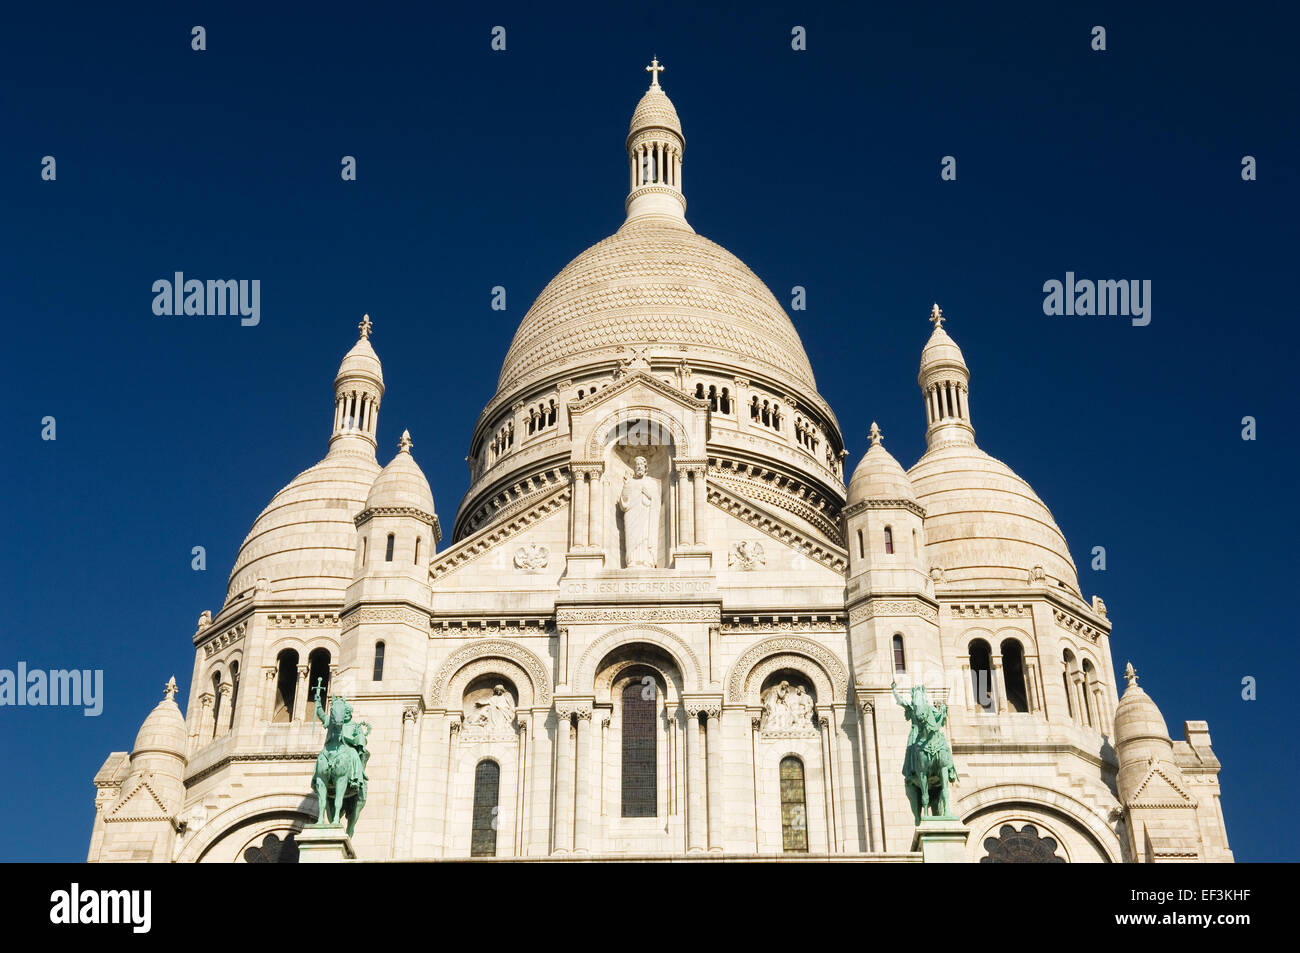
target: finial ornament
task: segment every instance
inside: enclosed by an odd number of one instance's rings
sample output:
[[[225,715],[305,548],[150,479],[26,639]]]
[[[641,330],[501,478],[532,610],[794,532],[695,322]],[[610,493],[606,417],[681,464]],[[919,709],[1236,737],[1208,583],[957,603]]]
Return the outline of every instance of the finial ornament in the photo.
[[[171,702],[179,690],[173,674],[166,684],[164,690],[164,700]]]
[[[881,444],[882,434],[876,422],[873,422],[869,431],[871,446],[878,446]]]
[[[404,430],[399,441],[399,451],[409,453],[410,448],[414,445],[410,437],[409,430]]]
[[[1137,687],[1137,682],[1138,676],[1131,662],[1126,663],[1126,667],[1124,675],[1130,687]]]
[[[652,63],[644,69],[652,74],[652,79],[651,88],[659,87],[658,74],[664,70],[663,66],[659,64],[657,57],[652,58]]]
[[[359,324],[360,336],[363,339],[368,339],[371,333],[372,323],[368,314],[364,314],[362,320]]]
[[[929,319],[936,329],[942,327],[944,319],[943,313],[937,303],[933,303]]]

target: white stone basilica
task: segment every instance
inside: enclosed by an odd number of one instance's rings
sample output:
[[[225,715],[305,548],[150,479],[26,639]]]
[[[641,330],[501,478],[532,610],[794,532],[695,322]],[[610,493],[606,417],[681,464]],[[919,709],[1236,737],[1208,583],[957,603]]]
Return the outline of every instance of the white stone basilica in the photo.
[[[238,551],[222,610],[199,617],[189,702],[182,713],[173,681],[128,752],[113,752],[98,773],[90,861],[293,861],[313,853],[303,829],[318,819],[310,778],[325,735],[314,714],[314,686],[345,696],[370,730],[369,796],[345,855],[368,861],[464,858],[791,859],[1125,862],[1230,860],[1207,724],[1185,722],[1185,740],[1172,741],[1160,712],[1131,676],[1120,697],[1104,603],[1084,597],[1065,538],[1031,486],[975,444],[967,366],[936,305],[918,374],[928,451],[907,471],[889,453],[877,428],[845,488],[844,443],[791,320],[764,284],[734,255],[697,234],[685,218],[682,128],[654,65],[626,139],[630,188],[624,225],[566,265],[524,315],[469,446],[470,481],[447,540],[408,435],[385,467],[376,462],[378,415],[386,388],[367,318],[335,377],[329,452],[272,498]],[[947,731],[958,772],[946,842],[932,855],[918,836],[901,773],[910,726],[890,689],[919,684],[948,708]]]

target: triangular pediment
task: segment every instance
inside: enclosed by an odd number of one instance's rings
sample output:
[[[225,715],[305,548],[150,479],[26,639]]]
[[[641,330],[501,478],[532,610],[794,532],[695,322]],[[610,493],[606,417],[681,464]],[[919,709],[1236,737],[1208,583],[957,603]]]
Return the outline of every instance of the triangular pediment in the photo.
[[[1129,806],[1158,806],[1167,807],[1195,806],[1196,801],[1171,771],[1156,763],[1138,786],[1133,796],[1129,801]]]
[[[703,411],[709,409],[708,401],[697,398],[643,370],[629,372],[613,383],[581,399],[569,401],[568,408],[572,414],[585,414],[613,400],[627,401],[636,399],[639,392],[646,398],[656,394],[693,411]]]
[[[109,811],[109,815],[119,819],[135,817],[155,817],[171,813],[150,785],[147,780],[142,780]]]

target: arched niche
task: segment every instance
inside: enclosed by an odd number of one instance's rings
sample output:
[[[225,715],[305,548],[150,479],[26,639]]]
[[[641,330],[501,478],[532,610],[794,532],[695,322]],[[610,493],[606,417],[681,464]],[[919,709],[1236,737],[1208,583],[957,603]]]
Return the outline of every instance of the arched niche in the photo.
[[[547,666],[531,651],[516,643],[497,639],[489,639],[471,643],[452,653],[437,669],[430,685],[430,710],[458,710],[463,701],[466,685],[479,676],[495,672],[509,680],[515,689],[517,706],[524,709],[549,708],[552,700],[552,690]]]

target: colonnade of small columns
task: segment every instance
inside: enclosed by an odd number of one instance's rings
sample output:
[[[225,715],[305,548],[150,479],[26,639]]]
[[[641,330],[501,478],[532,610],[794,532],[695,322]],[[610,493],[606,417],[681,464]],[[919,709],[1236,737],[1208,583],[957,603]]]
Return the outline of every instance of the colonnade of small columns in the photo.
[[[376,395],[365,389],[349,389],[336,392],[333,434],[338,435],[358,433],[374,438],[377,428],[377,416],[380,402]]]
[[[657,184],[668,185],[681,192],[681,151],[675,144],[662,140],[648,139],[635,144],[629,149],[630,169],[630,192],[644,186]]]
[[[968,421],[967,386],[956,380],[942,380],[931,383],[925,390],[927,414],[927,424],[932,425],[944,419],[956,418]]]

